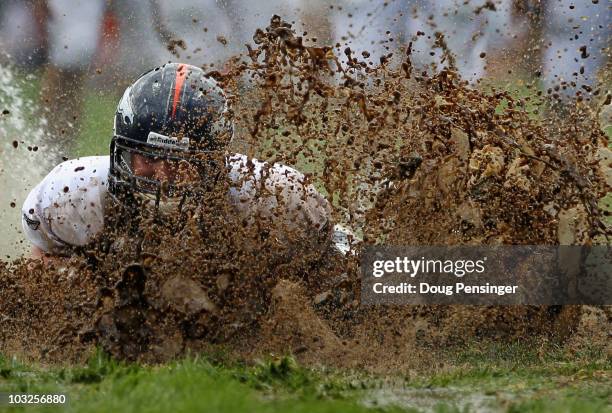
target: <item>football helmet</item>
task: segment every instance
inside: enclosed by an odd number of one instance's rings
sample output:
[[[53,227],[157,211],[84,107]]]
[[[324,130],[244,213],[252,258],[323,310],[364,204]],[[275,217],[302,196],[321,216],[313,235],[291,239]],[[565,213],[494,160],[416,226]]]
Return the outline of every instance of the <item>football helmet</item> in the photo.
[[[130,86],[126,89],[117,107],[114,123],[114,131],[110,147],[109,191],[113,197],[121,202],[132,199],[137,193],[153,199],[158,207],[162,198],[181,198],[193,191],[200,191],[216,181],[224,167],[224,152],[233,135],[233,126],[228,117],[228,104],[224,93],[215,80],[206,76],[202,69],[188,64],[169,63],[144,73]],[[136,156],[152,164],[163,162],[164,168],[177,170],[186,165],[198,174],[197,184],[192,177],[188,182],[181,182],[177,179],[158,179],[154,176],[138,174],[133,161]]]

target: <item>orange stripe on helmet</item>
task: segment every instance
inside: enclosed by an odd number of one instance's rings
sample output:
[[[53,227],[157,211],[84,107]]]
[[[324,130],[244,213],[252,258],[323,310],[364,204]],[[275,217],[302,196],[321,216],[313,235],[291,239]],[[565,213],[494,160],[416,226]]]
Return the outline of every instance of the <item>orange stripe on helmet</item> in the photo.
[[[180,100],[180,96],[184,82],[186,77],[187,71],[184,64],[180,64],[177,69],[175,81],[175,84],[173,100],[171,118],[174,119],[175,117],[177,108]]]

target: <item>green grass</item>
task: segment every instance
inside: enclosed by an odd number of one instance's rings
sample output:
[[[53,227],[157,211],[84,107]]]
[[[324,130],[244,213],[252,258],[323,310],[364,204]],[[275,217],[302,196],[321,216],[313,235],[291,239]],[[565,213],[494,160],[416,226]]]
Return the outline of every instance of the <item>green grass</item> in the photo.
[[[86,94],[81,129],[81,136],[77,141],[73,153],[74,156],[108,155],[110,142],[112,137],[114,116],[118,101],[120,97],[112,94],[101,92]]]
[[[249,367],[232,363],[228,366],[211,358],[193,357],[159,366],[150,366],[117,363],[98,351],[84,367],[45,369],[29,367],[4,359],[0,374],[0,392],[40,393],[65,392],[69,397],[68,411],[139,411],[156,412],[179,411],[267,412],[282,411],[311,412],[363,412],[369,410],[347,396],[352,392],[350,385],[330,375],[327,379],[313,371],[299,367],[292,358],[287,357]],[[27,406],[27,411],[43,408]],[[56,407],[57,411],[67,407]],[[397,411],[392,408],[386,411]]]
[[[159,412],[171,411],[276,412],[314,412],[415,411],[426,401],[437,412],[476,411],[466,400],[486,400],[501,411],[518,412],[612,412],[612,363],[601,349],[588,349],[580,353],[571,353],[554,345],[475,343],[467,347],[451,349],[440,356],[444,367],[403,377],[397,376],[384,377],[360,372],[304,368],[291,357],[273,358],[250,365],[239,363],[221,355],[194,356],[159,366],[120,363],[97,351],[84,366],[45,368],[21,364],[11,359],[0,359],[0,392],[17,392],[33,394],[61,392],[68,394],[69,405],[46,410],[102,412],[110,411]],[[45,410],[41,406],[12,407],[8,411],[31,410]],[[389,398],[389,394],[398,395],[402,399]]]

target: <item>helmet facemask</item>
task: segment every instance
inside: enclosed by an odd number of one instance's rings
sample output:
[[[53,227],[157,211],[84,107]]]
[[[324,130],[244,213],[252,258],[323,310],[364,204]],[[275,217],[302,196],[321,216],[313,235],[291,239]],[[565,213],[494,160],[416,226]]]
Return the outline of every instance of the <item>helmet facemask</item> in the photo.
[[[145,206],[152,207],[161,215],[179,212],[187,199],[196,199],[214,188],[225,166],[225,152],[220,150],[211,150],[195,151],[179,147],[162,146],[155,143],[142,143],[116,134],[112,140],[111,147],[110,192],[121,203],[137,201],[139,207]],[[148,164],[145,175],[138,169],[138,164]],[[162,136],[155,133],[154,137]],[[174,138],[167,137],[170,141]]]

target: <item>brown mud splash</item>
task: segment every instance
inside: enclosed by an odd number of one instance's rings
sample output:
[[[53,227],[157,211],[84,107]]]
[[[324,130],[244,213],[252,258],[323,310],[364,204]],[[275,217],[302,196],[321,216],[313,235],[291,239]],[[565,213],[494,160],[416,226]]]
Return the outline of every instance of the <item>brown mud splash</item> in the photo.
[[[308,46],[277,16],[266,30],[258,30],[246,56],[233,59],[227,74],[214,73],[229,94],[238,133],[232,145],[262,159],[295,165],[333,201],[335,219],[363,234],[364,243],[444,245],[459,244],[585,244],[608,241],[610,234],[598,201],[611,189],[608,141],[596,122],[596,111],[582,103],[559,118],[535,92],[532,98],[514,98],[508,91],[472,89],[450,68],[436,75],[413,72],[408,45],[399,65],[392,65],[390,56],[374,63],[347,48]],[[203,198],[188,200],[179,214],[163,220],[146,212],[127,227],[121,211],[111,213],[107,231],[95,245],[49,267],[23,261],[0,265],[0,351],[49,361],[80,360],[96,345],[123,359],[159,362],[221,343],[243,360],[271,353],[294,353],[302,362],[379,371],[398,371],[431,364],[438,349],[479,339],[510,340],[538,337],[564,340],[573,347],[608,338],[595,333],[610,330],[610,310],[585,307],[486,307],[428,306],[364,308],[359,305],[358,257],[344,258],[296,235],[270,217],[243,222],[226,203],[227,182],[221,182]]]

